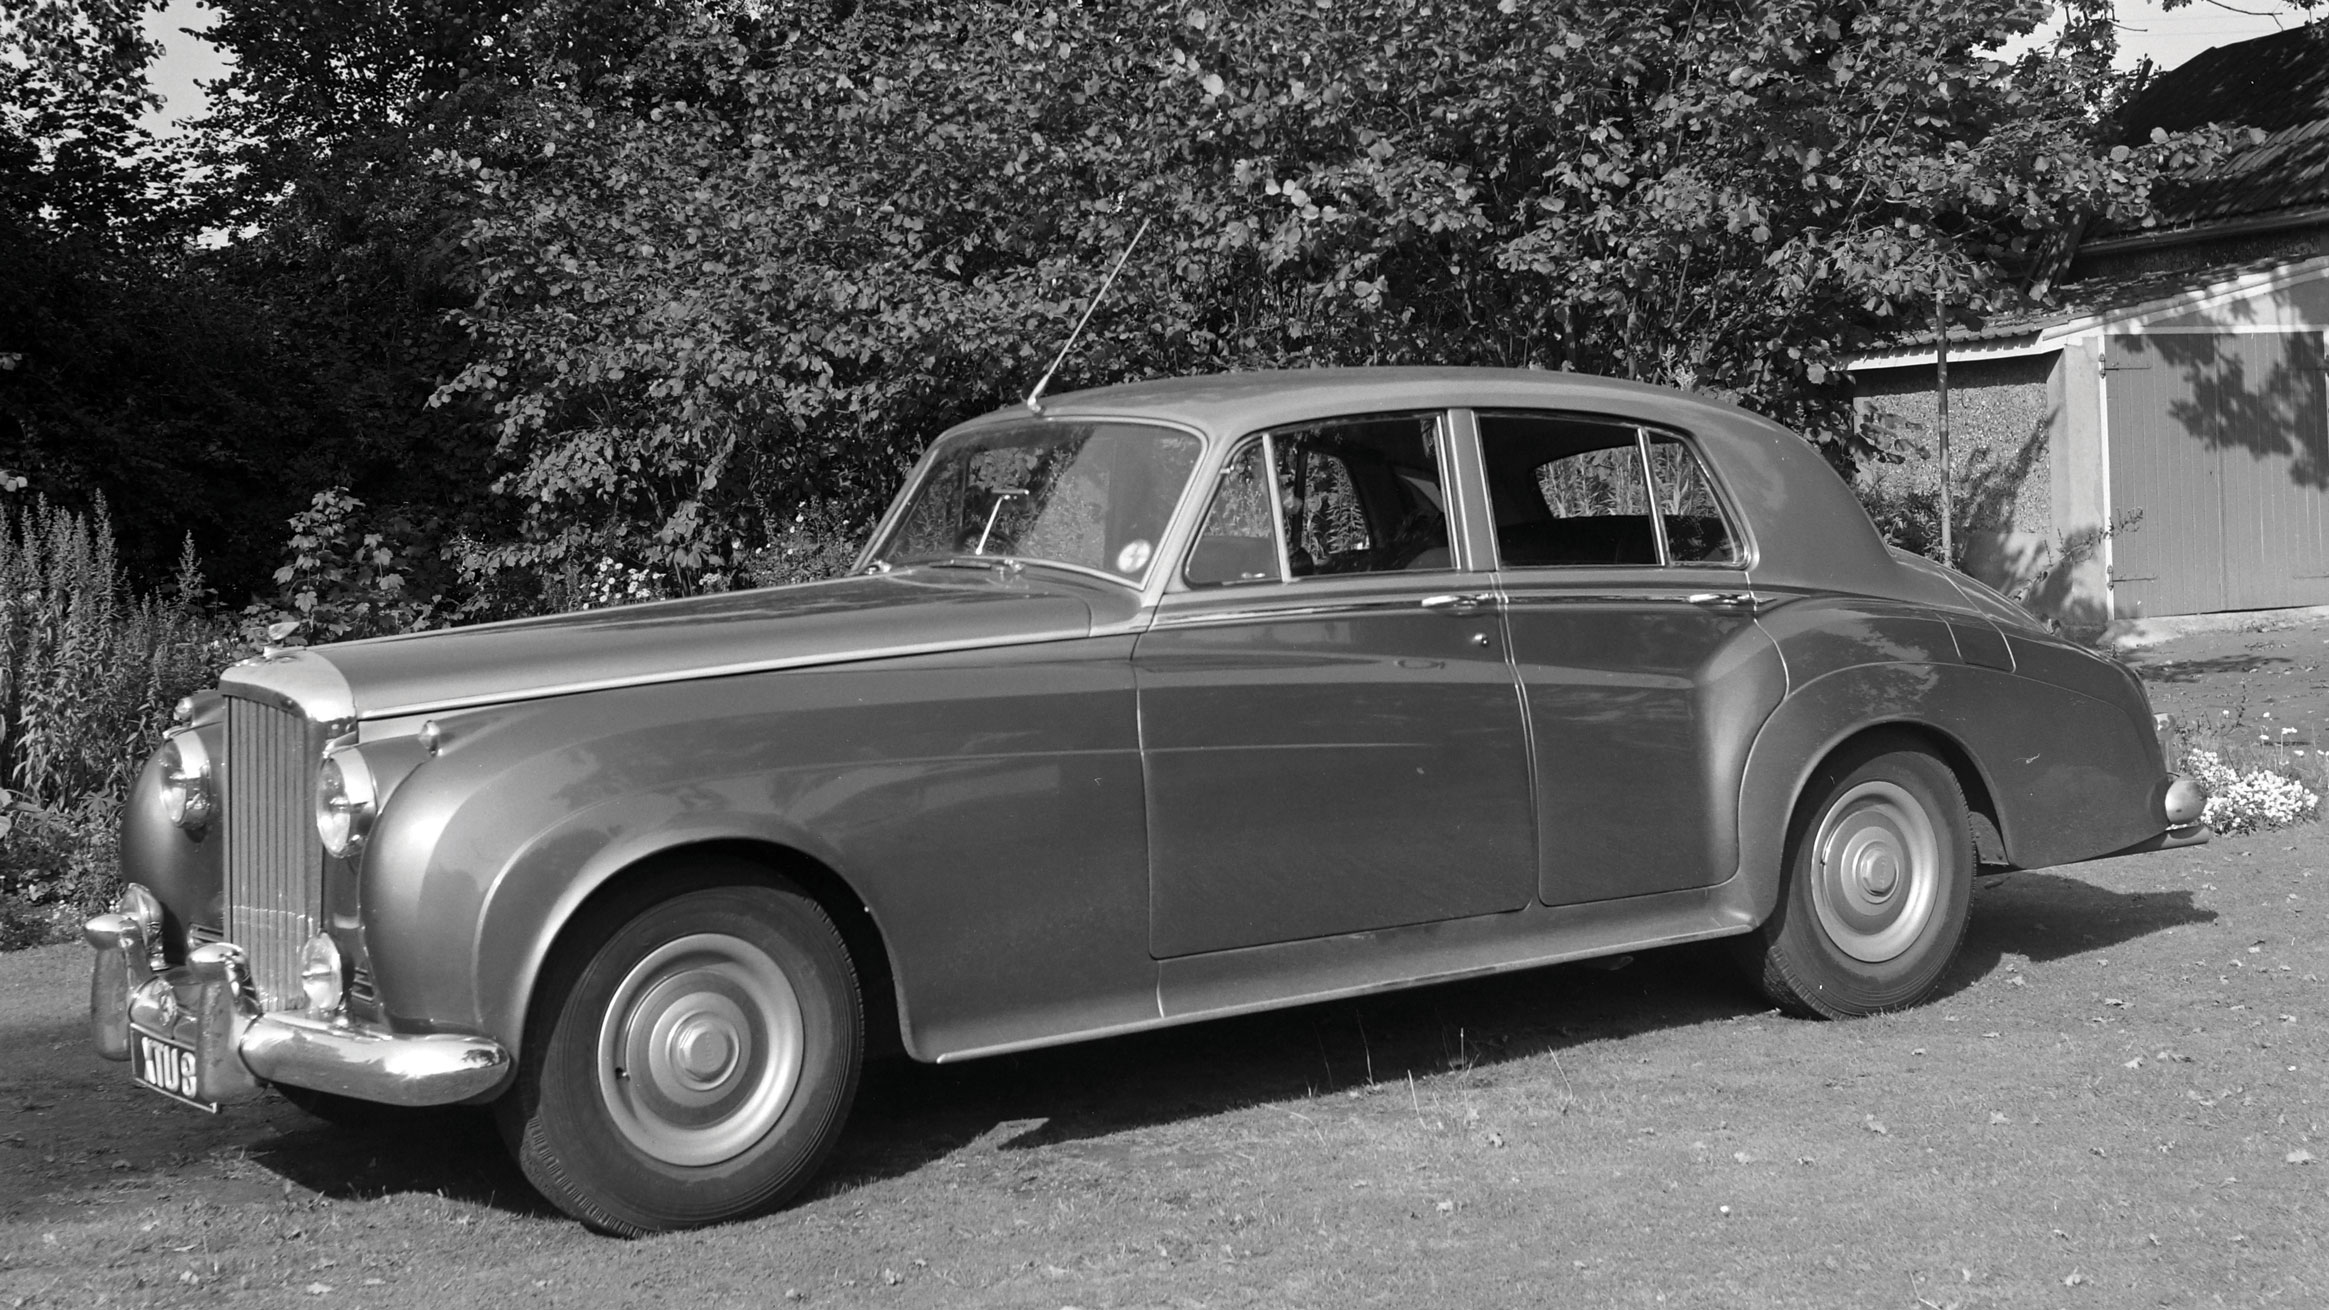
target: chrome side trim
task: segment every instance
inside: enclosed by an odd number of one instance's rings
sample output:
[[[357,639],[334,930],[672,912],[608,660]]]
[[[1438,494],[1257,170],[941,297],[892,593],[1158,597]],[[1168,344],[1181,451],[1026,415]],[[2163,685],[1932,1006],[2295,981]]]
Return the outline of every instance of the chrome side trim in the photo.
[[[1206,626],[1263,620],[1282,621],[1377,613],[1417,612],[1420,608],[1420,599],[1411,595],[1391,598],[1298,605],[1261,605],[1196,613],[1176,613],[1160,611],[1150,626],[1151,630]]]
[[[862,652],[784,657],[547,685],[481,695],[363,707],[359,712],[366,720],[425,715],[519,703],[590,692],[676,683],[801,668],[877,662],[883,660],[978,649],[995,649],[1084,639],[1093,633],[1088,621],[1085,626],[1034,633],[1011,637],[901,644]]]
[[[1725,884],[1620,900],[1551,907],[1538,904],[1513,912],[1176,958],[1158,964],[1157,1017],[972,1048],[937,1051],[934,1061],[943,1064],[1294,1006],[1741,934],[1755,926],[1738,906],[1738,887]]]
[[[1646,589],[1634,592],[1613,591],[1573,592],[1536,584],[1524,579],[1516,587],[1512,573],[1500,574],[1507,607],[1512,609],[1557,608],[1594,604],[1643,604],[1647,603],[1706,606],[1708,598],[1736,595],[1758,610],[1769,607],[1765,599],[1743,588],[1733,592],[1683,591],[1675,589]]]

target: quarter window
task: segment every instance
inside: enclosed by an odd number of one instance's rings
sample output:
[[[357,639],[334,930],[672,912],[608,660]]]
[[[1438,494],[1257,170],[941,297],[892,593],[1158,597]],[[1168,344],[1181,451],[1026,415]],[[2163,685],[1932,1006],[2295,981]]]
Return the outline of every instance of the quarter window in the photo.
[[[1239,451],[1225,468],[1183,576],[1192,586],[1283,580],[1273,513],[1267,487],[1265,443],[1256,440]]]
[[[1713,493],[1704,466],[1689,445],[1671,434],[1611,421],[1560,415],[1482,412],[1478,421],[1500,562],[1506,568],[1738,563],[1736,540]]]

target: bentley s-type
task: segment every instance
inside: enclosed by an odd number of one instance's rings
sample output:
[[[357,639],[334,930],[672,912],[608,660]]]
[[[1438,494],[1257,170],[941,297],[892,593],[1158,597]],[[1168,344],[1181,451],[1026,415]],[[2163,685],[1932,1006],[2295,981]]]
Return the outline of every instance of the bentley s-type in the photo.
[[[2141,684],[1969,578],[1887,547],[1845,484],[1800,437],[1738,408],[1652,387],[1541,372],[1384,368],[1188,378],[1071,394],[968,421],[933,442],[847,578],[259,655],[189,702],[129,802],[116,911],[92,920],[94,1041],[152,1090],[209,1108],[271,1088],[329,1117],[372,1105],[491,1103],[526,1174],[548,1199],[595,1227],[627,1234],[718,1221],[774,1205],[811,1178],[845,1121],[874,1024],[919,1060],[951,1061],[1454,978],[1725,936],[1771,999],[1804,1015],[1849,1016],[1914,1004],[1935,988],[1962,935],[1975,873],[2204,840],[2198,787],[2167,775]]]

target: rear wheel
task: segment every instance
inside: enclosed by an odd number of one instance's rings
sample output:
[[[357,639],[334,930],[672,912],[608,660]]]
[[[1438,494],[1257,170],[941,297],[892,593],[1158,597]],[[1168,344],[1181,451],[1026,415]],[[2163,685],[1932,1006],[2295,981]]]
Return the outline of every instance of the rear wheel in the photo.
[[[1786,861],[1787,879],[1778,908],[1751,942],[1748,962],[1766,994],[1787,1010],[1824,1017],[1849,1017],[1916,1004],[1931,994],[1956,952],[1966,925],[1974,861],[1967,808],[1953,772],[1941,761],[1902,737],[1876,737],[1846,748],[1815,773],[1790,830]]]
[[[597,914],[545,983],[514,1089],[501,1103],[501,1123],[522,1169],[547,1199],[593,1227],[625,1236],[719,1222],[775,1206],[807,1182],[830,1151],[854,1096],[863,1054],[863,1017],[855,973],[837,930],[818,904],[789,884],[704,886],[649,905],[617,904]]]

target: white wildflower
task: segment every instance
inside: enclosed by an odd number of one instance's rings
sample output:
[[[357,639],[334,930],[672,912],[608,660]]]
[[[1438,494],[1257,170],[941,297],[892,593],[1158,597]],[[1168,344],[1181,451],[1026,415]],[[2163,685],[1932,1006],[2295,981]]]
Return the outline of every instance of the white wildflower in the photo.
[[[2315,817],[2320,797],[2292,778],[2262,768],[2241,774],[2213,752],[2193,749],[2185,758],[2185,769],[2210,792],[2202,816],[2204,822],[2216,832],[2228,834],[2256,832],[2280,828]]]

